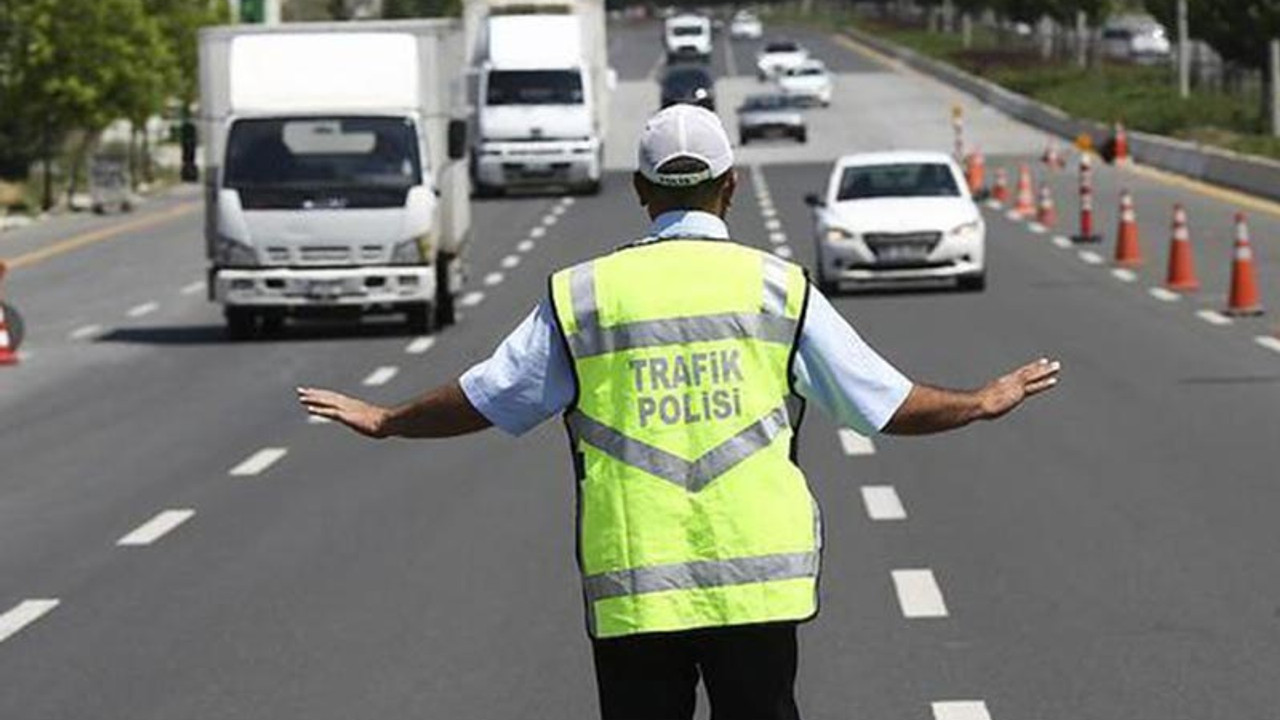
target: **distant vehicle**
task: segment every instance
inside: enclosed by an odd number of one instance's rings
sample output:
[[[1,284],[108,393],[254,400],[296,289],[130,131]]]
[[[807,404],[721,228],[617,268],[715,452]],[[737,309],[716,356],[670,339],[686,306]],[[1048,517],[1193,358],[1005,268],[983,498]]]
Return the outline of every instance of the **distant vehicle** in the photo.
[[[1101,31],[1102,41],[1102,52],[1105,57],[1115,60],[1128,60],[1143,63],[1153,63],[1166,61],[1172,55],[1172,46],[1164,26],[1149,16],[1130,15],[1116,18],[1108,22]]]
[[[130,212],[132,208],[132,191],[130,174],[126,160],[120,157],[95,156],[90,160],[88,176],[92,211],[98,214],[103,214],[113,207],[119,212]]]
[[[740,11],[733,18],[730,25],[730,35],[732,39],[760,39],[763,35],[763,26],[761,20],[754,14],[744,11]]]
[[[789,137],[802,144],[807,142],[807,123],[798,103],[791,97],[781,94],[749,95],[737,110],[740,145],[746,145],[753,140],[770,137]]]
[[[826,107],[831,104],[833,92],[832,78],[826,67],[821,61],[809,59],[794,67],[785,69],[778,75],[777,82],[783,93],[794,98],[801,103],[816,104]]]
[[[821,288],[832,293],[844,282],[878,286],[911,283],[955,282],[963,290],[982,290],[985,286],[985,224],[967,188],[962,171],[949,155],[933,152],[882,152],[844,156],[834,164],[825,194],[806,196],[806,202],[815,208],[816,276]]]
[[[199,35],[200,105],[207,185],[205,233],[210,298],[222,306],[229,336],[242,339],[281,328],[287,316],[335,311],[403,313],[412,332],[423,332],[454,321],[454,296],[462,287],[465,253],[471,232],[466,165],[465,98],[453,89],[465,68],[458,22],[434,20],[317,24],[241,25],[202,29]]]
[[[686,59],[710,60],[713,50],[712,29],[710,21],[704,16],[684,14],[669,18],[664,25],[664,38],[667,60],[671,62]]]
[[[793,41],[787,40],[780,40],[768,42],[758,55],[756,64],[758,78],[763,81],[777,77],[782,71],[798,66],[810,57],[808,51]]]
[[[505,5],[497,0],[464,0],[464,15],[468,54],[476,71],[475,135],[472,158],[472,176],[476,195],[493,195],[510,189],[563,187],[591,194],[599,191],[603,170],[603,149],[607,126],[608,96],[615,79],[607,64],[604,0],[534,1]]]
[[[712,111],[716,110],[714,80],[710,73],[705,67],[698,65],[676,65],[670,67],[665,73],[661,82],[661,107],[665,108],[675,104],[690,104],[700,106]]]

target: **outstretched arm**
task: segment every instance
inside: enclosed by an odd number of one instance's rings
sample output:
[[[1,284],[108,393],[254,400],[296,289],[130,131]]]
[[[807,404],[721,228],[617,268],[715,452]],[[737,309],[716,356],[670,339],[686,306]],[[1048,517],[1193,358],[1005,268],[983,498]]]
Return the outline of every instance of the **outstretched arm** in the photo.
[[[1048,390],[1056,385],[1061,366],[1059,362],[1042,358],[995,380],[980,389],[973,391],[957,391],[915,384],[905,400],[883,429],[885,433],[903,435],[918,435],[942,432],[961,427],[977,420],[992,420],[1003,416],[1015,409],[1027,398]]]
[[[392,408],[380,406],[333,391],[302,387],[297,388],[299,401],[310,414],[335,420],[368,437],[445,438],[477,432],[491,426],[491,422],[470,403],[457,381],[439,386],[414,400]]]

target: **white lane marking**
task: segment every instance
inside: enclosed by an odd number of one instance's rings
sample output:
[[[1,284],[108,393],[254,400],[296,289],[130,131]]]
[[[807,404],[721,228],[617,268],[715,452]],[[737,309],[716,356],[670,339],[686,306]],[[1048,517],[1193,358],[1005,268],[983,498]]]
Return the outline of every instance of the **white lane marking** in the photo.
[[[785,233],[779,232],[770,232],[768,238],[771,243],[776,244],[785,244],[787,241],[787,237]]]
[[[423,354],[432,348],[435,343],[435,338],[431,336],[422,336],[414,339],[405,347],[405,352],[409,354]]]
[[[793,257],[793,251],[788,245],[781,245],[773,249],[774,254],[785,259],[789,259]]]
[[[1261,346],[1276,352],[1280,352],[1280,339],[1272,336],[1256,336],[1254,341]]]
[[[937,701],[931,704],[934,720],[992,720],[984,701],[979,700]]]
[[[765,228],[769,231],[777,231],[781,229],[781,223],[775,218],[770,218],[765,220]]]
[[[472,307],[481,303],[485,299],[485,294],[480,291],[473,291],[466,294],[458,301],[461,306],[466,307]]]
[[[994,210],[998,210],[1003,207],[1000,201],[994,199],[990,199],[985,202],[987,207]]]
[[[484,284],[491,287],[500,284],[504,281],[505,277],[503,273],[495,271],[487,274],[483,279]]]
[[[1162,287],[1152,287],[1148,289],[1148,294],[1155,298],[1164,302],[1174,302],[1180,299],[1179,294]]]
[[[1063,249],[1071,248],[1073,244],[1070,238],[1061,235],[1057,235],[1052,238],[1053,245]]]
[[[532,238],[539,238],[543,237],[546,233],[546,229],[540,226],[539,227],[535,227],[530,230],[529,235]]]
[[[285,456],[288,452],[287,448],[273,447],[267,447],[256,452],[230,470],[229,475],[238,477],[259,475]]]
[[[1136,281],[1137,275],[1134,271],[1124,268],[1116,268],[1111,271],[1111,275],[1120,281],[1130,283]]]
[[[762,203],[760,209],[762,216],[767,219],[770,219],[775,217],[777,213],[772,204],[766,205]]]
[[[1196,312],[1196,315],[1203,320],[1213,325],[1220,326],[1229,325],[1233,323],[1232,319],[1215,310],[1209,309],[1203,309]]]
[[[201,280],[190,283],[180,289],[180,294],[185,295],[192,295],[205,289],[206,285],[205,281]]]
[[[384,385],[395,377],[399,373],[399,368],[395,366],[380,366],[363,379],[362,384],[366,386],[377,386]]]
[[[903,520],[907,517],[905,509],[894,487],[889,485],[883,485],[873,486],[869,485],[861,487],[861,493],[867,513],[870,519],[880,521]]]
[[[59,605],[60,601],[54,597],[45,599],[30,599],[24,600],[0,616],[0,642],[3,642]]]
[[[1024,218],[1022,214],[1016,210],[1009,210],[1005,216],[1008,220],[1016,222],[1022,221]]]
[[[118,540],[116,544],[120,546],[139,546],[150,545],[189,519],[196,513],[193,509],[166,509]]]
[[[575,197],[569,196],[565,196],[560,199],[561,204],[567,207],[574,205],[576,201]]]
[[[871,455],[875,453],[875,448],[874,443],[871,438],[862,435],[853,430],[846,428],[841,428],[838,432],[839,440],[843,451],[846,455],[855,456]]]
[[[892,577],[903,615],[907,618],[933,618],[948,617],[948,612],[942,594],[931,570],[926,569],[901,569],[892,571]]]
[[[542,218],[541,222],[543,226],[551,226],[555,225],[558,221],[558,217],[553,214],[547,214]]]
[[[94,324],[90,324],[78,328],[74,330],[68,335],[69,339],[77,341],[87,339],[99,335],[103,329],[102,325]]]
[[[329,424],[333,421],[328,418],[322,416],[310,414],[306,417],[309,424]]]
[[[504,257],[500,262],[501,267],[508,270],[516,268],[521,263],[520,256],[512,254]]]
[[[149,314],[159,309],[159,303],[151,301],[130,308],[127,312],[128,317],[133,318],[141,317]]]
[[[563,215],[567,211],[567,206],[562,204],[558,204],[551,209],[551,214],[558,217]]]
[[[1078,255],[1081,261],[1091,265],[1099,265],[1103,263],[1104,259],[1102,256],[1095,252],[1085,250],[1087,251],[1080,251]]]
[[[1044,225],[1037,222],[1032,222],[1028,224],[1028,230],[1034,234],[1043,234],[1047,232],[1047,227]]]
[[[526,253],[532,251],[535,247],[535,243],[531,240],[526,239],[517,244],[517,249],[519,252]]]

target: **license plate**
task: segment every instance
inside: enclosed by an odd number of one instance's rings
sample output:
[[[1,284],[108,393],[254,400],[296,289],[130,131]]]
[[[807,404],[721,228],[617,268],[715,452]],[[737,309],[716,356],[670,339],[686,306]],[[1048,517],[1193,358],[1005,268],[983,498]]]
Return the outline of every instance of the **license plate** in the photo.
[[[549,164],[541,163],[526,163],[523,168],[523,173],[528,176],[541,177],[553,174],[553,169]]]
[[[317,299],[325,300],[328,299],[336,299],[342,295],[344,284],[342,280],[313,280],[308,282],[306,291],[308,296]]]
[[[927,250],[920,246],[903,244],[905,245],[890,245],[880,248],[878,254],[878,258],[884,261],[895,262],[924,260],[927,255]]]

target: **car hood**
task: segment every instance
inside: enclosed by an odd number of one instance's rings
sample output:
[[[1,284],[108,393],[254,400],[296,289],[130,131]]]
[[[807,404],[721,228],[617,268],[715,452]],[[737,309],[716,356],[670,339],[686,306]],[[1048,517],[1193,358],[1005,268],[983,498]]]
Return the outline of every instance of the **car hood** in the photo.
[[[784,76],[778,79],[779,85],[785,89],[789,88],[806,89],[813,89],[827,87],[830,83],[828,76],[816,75],[813,76],[800,76],[796,77]]]
[[[947,231],[959,225],[977,220],[980,216],[974,203],[966,198],[878,198],[861,200],[839,201],[826,210],[826,224],[856,233],[878,232],[897,233],[928,231]]]
[[[806,52],[788,52],[786,53],[766,53],[759,56],[757,62],[758,66],[776,66],[787,67],[799,64],[809,58]]]

